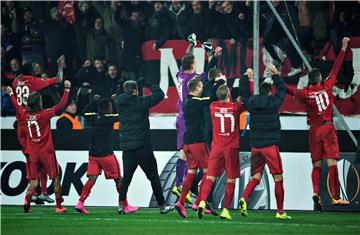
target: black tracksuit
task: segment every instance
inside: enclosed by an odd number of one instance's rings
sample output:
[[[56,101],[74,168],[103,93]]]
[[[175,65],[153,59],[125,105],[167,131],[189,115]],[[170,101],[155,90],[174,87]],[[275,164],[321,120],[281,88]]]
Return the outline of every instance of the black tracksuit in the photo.
[[[149,109],[155,106],[164,98],[164,94],[158,85],[151,86],[152,96],[147,96],[141,97],[128,94],[120,94],[117,99],[120,125],[120,149],[123,150],[123,168],[124,172],[123,176],[122,185],[119,195],[119,200],[121,201],[125,200],[129,185],[132,179],[134,173],[138,165],[139,165],[146,175],[150,182],[155,196],[160,207],[165,204],[164,198],[157,167],[157,163],[153,153],[150,136]]]

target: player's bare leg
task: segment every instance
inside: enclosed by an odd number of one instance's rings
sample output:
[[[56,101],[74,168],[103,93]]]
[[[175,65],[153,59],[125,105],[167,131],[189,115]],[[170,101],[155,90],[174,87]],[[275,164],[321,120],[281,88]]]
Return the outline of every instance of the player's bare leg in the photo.
[[[31,203],[31,198],[38,184],[38,182],[35,178],[35,180],[31,180],[28,185],[28,187],[26,191],[24,206],[23,205],[24,211],[25,213],[29,213],[31,212],[30,201]]]
[[[315,206],[315,207],[318,211],[323,212],[324,210],[324,209],[321,198],[319,192],[319,187],[321,171],[321,165],[322,161],[320,160],[313,162],[312,176],[311,174],[312,179],[313,189],[313,193],[314,193],[312,198],[314,202]]]
[[[252,193],[258,184],[259,184],[262,177],[262,173],[258,172],[254,174],[251,179],[246,186],[246,187],[243,193],[243,197],[239,199],[239,207],[241,215],[245,217],[248,216],[247,207],[247,202]]]
[[[125,198],[125,202],[126,204],[125,206],[120,203],[120,200],[119,202],[118,209],[118,214],[120,209],[121,210],[122,210],[124,214],[133,213],[137,211],[139,207],[135,206],[132,206],[128,204],[127,198]],[[122,178],[121,177],[118,179],[114,179],[114,180],[116,187],[118,193],[120,194],[120,191]]]
[[[340,196],[340,190],[338,173],[337,164],[337,159],[327,159],[327,163],[329,170],[329,175],[331,188],[332,198],[332,205],[341,205],[341,206],[350,204],[349,203],[349,201],[341,199]]]
[[[58,213],[62,213],[67,211],[68,210],[64,207],[62,207],[61,203],[64,201],[62,195],[62,190],[59,176],[57,176],[54,180],[53,178],[54,189],[56,201],[56,208],[55,212]]]
[[[87,199],[90,194],[91,190],[94,185],[96,181],[98,176],[96,175],[90,175],[89,177],[88,175],[88,180],[85,184],[83,188],[78,202],[75,208],[75,210],[81,213],[87,214],[89,213],[86,209],[84,205],[85,200]]]

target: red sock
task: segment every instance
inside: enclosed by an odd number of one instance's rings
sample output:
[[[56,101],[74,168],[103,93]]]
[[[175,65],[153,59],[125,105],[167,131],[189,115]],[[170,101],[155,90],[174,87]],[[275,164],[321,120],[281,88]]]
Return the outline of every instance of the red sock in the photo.
[[[94,184],[92,181],[88,180],[85,184],[82,190],[81,195],[79,201],[83,202],[83,204],[89,195]]]
[[[311,178],[312,176],[313,191],[314,193],[318,193],[319,187],[320,177],[321,171],[321,167],[313,167],[312,173]]]
[[[336,200],[340,198],[339,195],[339,183],[338,172],[337,165],[334,165],[329,167],[329,174],[331,189],[333,199],[337,199]]]
[[[279,214],[281,214],[283,213],[283,209],[284,193],[283,182],[282,180],[280,181],[275,181],[275,194],[277,205],[277,210]]]
[[[224,204],[223,207],[227,209],[228,209],[232,201],[234,193],[235,186],[235,182],[227,182],[226,184],[224,200]]]
[[[243,193],[243,198],[244,198],[246,202],[250,196],[251,195],[253,191],[260,182],[258,179],[254,178],[252,178],[247,185]]]
[[[205,184],[207,174],[205,173],[204,172],[203,177],[200,185],[200,189],[197,197],[194,203],[197,205],[199,205],[201,199],[201,195]]]
[[[213,183],[214,183],[213,181],[209,179],[205,179],[205,180],[206,181],[202,182],[203,186],[201,192],[200,200],[202,201],[206,201],[207,198],[212,188]]]
[[[37,189],[35,189],[32,194],[33,196],[37,197],[38,195],[37,191],[35,190]]]
[[[188,193],[191,187],[192,183],[195,178],[196,174],[190,173],[188,173],[183,184],[181,196],[179,202],[180,200],[181,205],[184,205],[187,193]]]
[[[58,208],[62,208],[61,202],[62,203],[64,201],[62,196],[58,197],[56,197],[56,207]]]
[[[47,175],[45,175],[47,174],[43,175],[40,177],[41,193],[45,196],[47,196],[48,195],[47,190]]]
[[[30,205],[32,195],[34,194],[30,193],[25,195],[25,200],[24,204],[26,205]]]

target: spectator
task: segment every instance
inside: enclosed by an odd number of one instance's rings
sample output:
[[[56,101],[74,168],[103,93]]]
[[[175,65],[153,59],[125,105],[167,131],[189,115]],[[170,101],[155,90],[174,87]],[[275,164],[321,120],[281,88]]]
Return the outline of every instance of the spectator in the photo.
[[[215,0],[210,0],[208,5],[209,17],[208,19],[209,21],[208,25],[210,25],[206,34],[208,38],[222,39],[226,39],[230,38],[230,33],[227,27],[224,27],[226,24],[224,15],[225,13],[221,5],[221,2],[213,1]]]
[[[275,16],[267,5],[266,3],[264,6],[266,10],[264,15],[266,20],[263,42],[264,47],[269,53],[273,59],[276,66],[279,67],[281,66],[281,60],[276,53],[274,49],[274,45],[278,46],[281,49],[285,52],[287,56],[290,60],[293,67],[287,76],[293,76],[298,74],[302,72],[302,61],[300,57],[291,43],[280,24],[275,17]],[[273,0],[272,3],[276,9],[286,26],[293,35],[294,36],[294,31],[291,24],[292,19],[294,26],[298,25],[297,15],[295,12],[294,6],[291,4],[287,4],[288,9],[290,14],[289,15],[285,5],[287,2],[281,2],[277,0]]]
[[[99,15],[98,14],[94,8],[87,2],[79,2],[77,7],[76,10],[76,20],[74,24],[76,41],[77,50],[76,51],[76,65],[80,67],[80,66],[87,58],[87,51],[86,53],[87,45],[86,43],[88,31],[94,27],[95,18]]]
[[[113,51],[113,43],[110,36],[104,28],[103,26],[103,22],[102,18],[98,17],[95,19],[94,28],[90,30],[87,36],[87,58],[91,60],[93,60],[100,57],[105,59],[107,61],[112,61]]]
[[[56,61],[61,55],[65,55],[68,62],[68,65],[72,66],[74,58],[74,51],[76,51],[75,33],[72,25],[69,24],[65,19],[61,17],[57,9],[55,7],[50,10],[50,18],[48,21],[44,22],[46,47],[47,55],[47,61],[50,65],[51,70],[54,71],[57,65]]]
[[[235,9],[234,3],[225,0],[222,4],[223,9],[225,13],[225,19],[226,25],[229,30],[231,38],[230,39],[230,43],[232,47],[231,53],[237,58],[237,42],[240,42],[240,74],[243,74],[246,70],[247,66],[246,65],[246,56],[247,52],[248,38],[251,34],[250,30],[248,17],[250,20],[248,9],[244,6],[241,8]],[[234,71],[236,67],[236,61],[234,62],[231,70],[234,74],[237,71]],[[235,58],[232,55],[231,58]],[[226,68],[229,69],[231,68]]]
[[[7,27],[12,29],[12,26],[16,27],[17,13],[17,6],[16,6],[14,1],[6,1],[1,4],[1,14],[2,24],[6,25]]]
[[[1,89],[1,116],[4,117],[8,115],[15,115],[15,109],[12,104],[10,98],[10,96],[6,93],[5,86],[2,86]]]
[[[22,63],[35,63],[44,64],[45,60],[45,45],[43,32],[39,23],[33,16],[31,8],[23,8],[23,22],[18,26],[19,31],[14,33],[19,33],[21,37],[21,49]]]
[[[171,30],[170,19],[167,8],[164,7],[164,2],[162,1],[157,1],[153,3],[154,7],[154,10],[152,15],[149,20],[146,33],[146,39],[149,40],[155,40],[152,47],[153,49],[157,49],[161,47],[165,42],[167,40],[171,38]]]
[[[192,26],[192,30],[191,31],[196,34],[197,38],[202,42],[205,42],[207,39],[207,35],[209,24],[208,25],[209,20],[209,16],[207,11],[205,10],[203,5],[204,3],[200,1],[192,1],[192,4],[191,2],[193,12],[191,17],[190,24]]]
[[[12,58],[10,62],[10,71],[6,71],[5,69],[5,73],[2,80],[2,85],[9,86],[11,86],[12,83],[15,78],[21,74],[21,68],[19,60],[15,58]]]
[[[314,54],[314,50],[312,46],[312,42],[314,41],[313,28],[313,19],[312,10],[310,4],[310,2],[302,0],[298,2],[298,12],[299,26],[297,31],[300,42],[302,47],[310,54]]]
[[[96,58],[94,64],[94,66],[91,66],[91,62],[89,60],[85,61],[84,65],[79,71],[77,75],[77,79],[82,85],[82,87],[87,88],[83,90],[88,90],[85,94],[99,95],[103,98],[110,98],[111,94],[109,94],[109,81],[106,75],[105,76],[105,71],[104,60],[101,58]]]
[[[137,7],[132,10],[130,19],[126,19],[120,13],[122,8],[118,8],[115,18],[119,25],[123,28],[124,36],[124,44],[122,56],[121,61],[121,67],[124,71],[123,78],[134,80],[138,80],[140,76],[140,67],[142,62],[141,47],[144,37],[145,31],[143,22],[141,20],[140,11]]]
[[[118,94],[122,94],[123,92],[122,86],[125,81],[125,80],[121,78],[119,74],[120,74],[116,65],[114,64],[110,64],[108,67],[107,73],[106,75],[108,79],[109,83],[109,94],[111,95]]]
[[[110,36],[112,41],[114,44],[114,49],[112,52],[113,55],[111,59],[112,59],[111,63],[119,64],[122,51],[123,31],[121,27],[118,24],[115,19],[115,16],[117,12],[117,10],[120,6],[121,3],[119,1],[103,2],[94,1],[93,4],[96,10],[97,10],[104,21],[104,27]],[[121,12],[122,15],[125,12]]]
[[[62,130],[76,130],[83,129],[82,125],[81,124],[76,118],[75,116],[77,111],[77,106],[75,101],[73,99],[68,105],[64,111],[60,116],[56,123],[56,125],[57,129]]]
[[[172,2],[169,8],[169,12],[170,18],[172,22],[173,28],[173,32],[172,32],[174,40],[175,39],[186,39],[192,32],[192,28],[193,26],[189,23],[189,19],[191,19],[192,11],[190,6],[185,2],[174,0],[172,0]]]
[[[18,36],[11,31],[6,25],[2,24],[1,27],[1,45],[4,49],[7,55],[5,59],[14,58],[14,57],[18,58],[20,57],[19,44],[19,40]],[[6,64],[10,63],[8,62],[10,61],[6,61]]]

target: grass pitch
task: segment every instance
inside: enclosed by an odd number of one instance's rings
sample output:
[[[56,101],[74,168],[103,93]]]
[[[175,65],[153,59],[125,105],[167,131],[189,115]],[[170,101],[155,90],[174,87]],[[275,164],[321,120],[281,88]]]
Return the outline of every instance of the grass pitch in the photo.
[[[134,214],[118,215],[115,208],[109,208],[87,207],[91,214],[88,215],[80,214],[71,207],[67,207],[69,212],[61,214],[56,214],[53,207],[32,207],[32,213],[28,214],[23,214],[21,206],[1,206],[1,234],[6,235],[25,235],[29,234],[34,235],[90,235],[95,234],[108,235],[121,234],[125,235],[130,234],[155,234],[159,235],[188,234],[204,234],[208,235],[213,234],[219,235],[242,234],[354,234],[360,234],[360,213],[343,213],[327,212],[323,213],[309,212],[288,211],[288,214],[294,218],[290,221],[283,221],[275,220],[275,211],[249,211],[249,217],[245,218],[241,217],[238,210],[234,210],[230,211],[234,221],[221,220],[221,218],[206,214],[204,219],[200,221],[196,218],[195,213],[189,209],[187,219],[183,219],[174,211],[164,215],[160,215],[158,209],[141,209]]]

